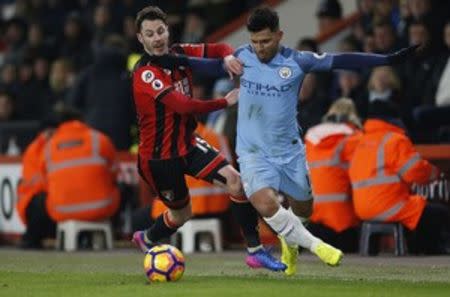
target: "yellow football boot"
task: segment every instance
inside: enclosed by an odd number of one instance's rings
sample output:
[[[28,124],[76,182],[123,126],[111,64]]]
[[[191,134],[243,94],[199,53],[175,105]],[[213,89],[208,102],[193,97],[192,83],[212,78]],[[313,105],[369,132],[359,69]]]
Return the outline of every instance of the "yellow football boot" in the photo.
[[[287,276],[291,276],[295,274],[297,270],[298,246],[289,246],[285,240],[282,236],[278,236],[279,239],[281,244],[281,262],[287,266],[287,267],[284,272]]]
[[[344,255],[342,251],[324,242],[320,242],[315,249],[314,252],[323,262],[331,266],[338,266],[340,263],[343,256]]]

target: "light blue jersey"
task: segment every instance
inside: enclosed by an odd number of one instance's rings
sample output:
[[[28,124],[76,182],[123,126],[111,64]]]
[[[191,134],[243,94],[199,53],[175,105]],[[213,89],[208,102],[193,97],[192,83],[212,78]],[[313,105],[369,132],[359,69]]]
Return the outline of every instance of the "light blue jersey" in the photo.
[[[269,63],[261,63],[250,45],[245,45],[237,50],[235,56],[244,63],[244,72],[240,79],[240,92],[239,96],[236,150],[239,157],[240,168],[245,192],[248,197],[262,188],[271,187],[292,197],[299,200],[311,200],[311,191],[303,146],[297,121],[297,106],[300,87],[306,73],[316,71],[326,71],[332,68],[333,56],[325,54],[320,55],[309,52],[301,52],[281,46],[279,51]]]
[[[280,158],[291,156],[293,152],[299,152],[301,143],[297,118],[297,112],[298,96],[302,81],[307,72],[331,70],[332,56],[324,54],[320,55],[310,52],[300,52],[283,46],[269,63],[261,63],[250,45],[246,45],[239,48],[234,55],[244,63],[244,72],[240,79],[240,87],[237,134],[237,156],[243,156],[249,153],[257,153],[267,157]]]

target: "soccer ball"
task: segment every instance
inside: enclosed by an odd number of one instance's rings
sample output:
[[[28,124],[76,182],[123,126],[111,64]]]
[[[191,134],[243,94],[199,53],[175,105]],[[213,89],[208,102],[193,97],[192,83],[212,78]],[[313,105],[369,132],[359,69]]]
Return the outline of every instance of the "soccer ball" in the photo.
[[[148,251],[147,252],[144,259],[144,269],[148,278],[150,282],[160,282],[175,281],[179,280],[182,276],[184,272],[185,268],[185,260],[183,255],[181,251],[175,247],[170,245],[164,244],[155,246]]]

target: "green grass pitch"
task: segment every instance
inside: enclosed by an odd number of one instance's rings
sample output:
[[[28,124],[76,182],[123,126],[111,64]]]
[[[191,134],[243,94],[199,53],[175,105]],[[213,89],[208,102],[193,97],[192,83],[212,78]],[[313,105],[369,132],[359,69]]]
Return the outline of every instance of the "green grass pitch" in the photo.
[[[309,254],[301,255],[299,261],[299,273],[293,277],[286,277],[280,273],[272,273],[261,270],[249,270],[243,262],[244,253],[240,251],[217,254],[195,254],[186,256],[186,273],[179,282],[169,283],[148,284],[143,271],[143,255],[131,249],[116,250],[111,252],[86,252],[66,253],[50,251],[40,252],[27,252],[9,249],[0,249],[0,296],[10,297],[21,296],[75,296],[104,297],[127,296],[137,297],[144,296],[186,296],[201,297],[268,296],[285,297],[303,296],[307,297],[324,296],[377,296],[405,296],[409,297],[422,296],[450,296],[450,257],[402,257],[384,256],[369,258],[362,258],[358,256],[345,256],[342,266],[335,268],[328,267]]]

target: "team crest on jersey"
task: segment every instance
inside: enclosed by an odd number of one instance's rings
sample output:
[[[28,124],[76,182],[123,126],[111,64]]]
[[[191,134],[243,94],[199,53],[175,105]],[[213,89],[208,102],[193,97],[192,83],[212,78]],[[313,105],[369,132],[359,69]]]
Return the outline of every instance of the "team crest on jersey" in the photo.
[[[153,72],[149,70],[144,70],[146,71],[143,71],[141,75],[141,79],[146,83],[151,83],[155,77],[154,73]]]
[[[292,70],[288,67],[284,67],[280,68],[279,72],[279,76],[284,79],[287,79],[291,77],[292,75]]]
[[[154,90],[161,90],[164,86],[164,85],[161,80],[157,79],[152,82],[152,86]]]
[[[174,200],[174,192],[171,190],[167,190],[165,191],[161,191],[161,194],[165,200],[171,201]]]

